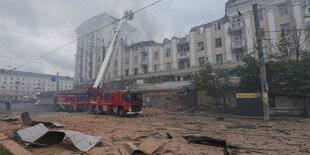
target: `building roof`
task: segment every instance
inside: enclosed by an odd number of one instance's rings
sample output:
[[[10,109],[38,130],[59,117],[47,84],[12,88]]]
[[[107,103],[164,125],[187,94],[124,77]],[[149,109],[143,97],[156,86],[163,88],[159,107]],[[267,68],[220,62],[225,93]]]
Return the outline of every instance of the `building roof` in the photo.
[[[30,77],[37,78],[52,78],[50,77],[55,76],[57,75],[48,74],[34,73],[30,72],[16,71],[12,70],[14,71],[12,71],[4,69],[0,69],[0,75],[16,76]],[[59,76],[59,79],[64,80],[72,80],[74,79],[68,76]]]
[[[95,24],[99,23],[97,22],[103,19],[110,21],[111,23],[117,21],[117,22],[113,24],[119,24],[117,23],[121,20],[120,19],[113,16],[105,12],[102,13],[91,18],[85,21],[77,27],[75,31],[78,33],[80,31],[84,31],[85,29],[89,29],[89,26],[95,26],[93,25],[99,26]],[[134,31],[138,31],[133,27],[131,26],[127,23],[125,23],[124,27],[129,30]]]
[[[143,41],[132,44],[130,47],[136,47],[151,46],[157,45],[159,44],[152,40],[149,41]]]

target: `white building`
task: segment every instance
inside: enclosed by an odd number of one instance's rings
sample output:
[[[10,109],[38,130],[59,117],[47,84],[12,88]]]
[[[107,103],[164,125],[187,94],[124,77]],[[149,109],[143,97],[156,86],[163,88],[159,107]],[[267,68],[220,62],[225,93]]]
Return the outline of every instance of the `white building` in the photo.
[[[120,20],[106,13],[102,13],[86,21],[77,27],[76,31],[78,40],[77,43],[77,51],[75,57],[75,83],[77,87],[83,88],[87,88],[89,84],[95,81],[101,65],[104,59],[105,54],[107,51],[114,36],[114,30],[117,26],[119,22],[115,22]],[[123,34],[114,54],[111,61],[110,68],[109,72],[108,77],[112,77],[116,75],[119,76],[121,75],[121,65],[118,64],[121,62],[121,57],[122,51],[125,51],[127,44],[131,43],[139,38],[142,38],[141,34],[136,29],[132,27],[128,24],[125,24],[122,33]]]
[[[167,89],[180,86],[189,85],[193,75],[197,73],[201,64],[207,60],[214,66],[220,65],[224,68],[232,69],[241,64],[244,56],[253,52],[257,58],[257,53],[255,49],[256,39],[255,34],[254,19],[252,7],[253,4],[258,4],[258,13],[263,42],[263,52],[266,59],[268,55],[277,54],[277,45],[279,42],[281,33],[287,33],[292,39],[296,29],[302,32],[300,38],[302,43],[301,48],[302,52],[309,52],[310,46],[310,39],[308,34],[310,26],[310,0],[229,0],[225,5],[225,16],[217,20],[204,24],[193,27],[186,36],[180,38],[174,37],[170,39],[163,39],[163,43],[156,43],[152,41],[135,42],[129,45],[120,57],[118,57],[118,61],[113,61],[111,65],[119,66],[111,68],[110,77],[110,83],[106,86],[109,88],[119,88],[123,76],[125,86],[137,88],[137,83],[144,85],[143,90],[148,89],[154,90],[158,85],[158,89]],[[237,79],[232,73],[232,80]],[[94,74],[99,70],[92,70]],[[95,75],[82,72],[86,75]],[[122,74],[119,72],[122,67]],[[292,47],[295,43],[296,42],[292,42]]]
[[[56,77],[56,75],[42,74],[28,72],[16,71],[11,71],[3,69],[0,69],[0,100],[12,99],[15,100],[21,100],[23,96],[35,96],[36,92],[55,91],[56,91],[56,81],[52,81],[52,77]],[[59,76],[58,78],[59,82],[59,86],[58,90],[72,90],[73,88],[73,78],[71,78],[67,76]]]

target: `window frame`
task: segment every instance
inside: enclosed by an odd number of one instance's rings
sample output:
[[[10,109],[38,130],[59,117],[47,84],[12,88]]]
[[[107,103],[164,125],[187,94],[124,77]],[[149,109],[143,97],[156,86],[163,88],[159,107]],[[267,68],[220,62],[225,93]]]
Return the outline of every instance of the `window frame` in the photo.
[[[289,15],[288,14],[288,6],[285,4],[280,4],[282,5],[278,5],[278,13],[280,17],[283,16]]]
[[[216,63],[219,65],[221,64],[223,64],[223,54],[218,54],[216,55]],[[219,61],[219,60],[221,60]],[[220,59],[219,58],[220,58]]]
[[[159,52],[157,51],[155,52],[154,53],[154,60],[158,60],[159,58]]]
[[[220,38],[216,38],[215,40],[215,44],[216,48],[218,48],[222,47],[222,41],[221,36]]]

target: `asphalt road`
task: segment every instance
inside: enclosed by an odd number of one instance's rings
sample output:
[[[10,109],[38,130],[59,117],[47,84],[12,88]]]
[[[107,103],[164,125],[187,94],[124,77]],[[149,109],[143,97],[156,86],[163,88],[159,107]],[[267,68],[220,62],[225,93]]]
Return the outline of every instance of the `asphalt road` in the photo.
[[[43,112],[54,112],[54,106],[52,105],[43,104],[39,105],[35,105],[34,103],[24,103],[20,102],[22,103],[11,103],[11,110],[9,111],[7,111],[6,106],[4,103],[0,103],[0,113],[13,112],[22,112],[26,111],[38,113]]]

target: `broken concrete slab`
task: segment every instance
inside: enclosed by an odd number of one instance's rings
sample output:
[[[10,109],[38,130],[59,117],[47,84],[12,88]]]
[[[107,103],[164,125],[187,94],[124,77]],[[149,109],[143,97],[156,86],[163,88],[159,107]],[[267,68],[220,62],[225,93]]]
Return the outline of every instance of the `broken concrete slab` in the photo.
[[[0,144],[2,145],[9,150],[12,154],[17,155],[32,155],[32,153],[31,153],[27,150],[12,140],[11,140],[6,136],[2,133],[0,133]]]
[[[129,154],[130,155],[145,155],[147,154],[142,151],[132,143],[130,142],[128,142],[124,144],[125,151],[126,150]],[[123,153],[122,149],[118,150],[122,153],[120,154],[125,154],[127,153]]]
[[[43,125],[45,124],[40,123],[40,124],[27,128],[19,130],[16,132],[19,137],[24,141],[26,142],[26,145],[32,144],[39,145],[44,145],[42,146],[57,144],[63,141],[65,135],[69,137],[75,147],[79,150],[83,152],[87,152],[88,151],[97,144],[97,142],[101,139],[100,135],[99,137],[86,135],[83,133],[75,131],[68,130],[50,131]]]
[[[51,122],[47,122],[33,121],[30,117],[29,113],[27,112],[23,112],[21,115],[22,120],[24,124],[25,125],[29,126],[33,126],[41,123],[45,125],[47,127],[54,127],[58,128],[65,127],[65,125],[59,123]]]
[[[225,140],[210,138],[212,137],[202,136],[200,137],[196,136],[183,136],[183,138],[187,140],[188,143],[192,143],[201,144],[214,146],[225,147],[227,146],[227,144]]]
[[[145,153],[138,148],[132,143],[130,142],[128,142],[124,144],[124,147],[129,154],[132,155],[146,155],[146,153]]]
[[[10,122],[11,122],[17,121],[20,117],[21,116],[14,116],[12,117],[5,117],[1,119],[1,121]]]
[[[152,154],[157,151],[161,146],[162,148],[163,143],[159,141],[152,137],[150,137],[148,138],[139,145],[140,150],[148,154]]]
[[[155,135],[159,133],[157,132],[153,132],[155,133],[151,133],[146,136],[140,136],[134,139],[136,141],[140,141],[140,139],[145,138],[147,138]]]
[[[171,134],[167,132],[166,134],[168,139],[173,139],[173,135],[172,137]]]

